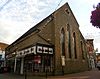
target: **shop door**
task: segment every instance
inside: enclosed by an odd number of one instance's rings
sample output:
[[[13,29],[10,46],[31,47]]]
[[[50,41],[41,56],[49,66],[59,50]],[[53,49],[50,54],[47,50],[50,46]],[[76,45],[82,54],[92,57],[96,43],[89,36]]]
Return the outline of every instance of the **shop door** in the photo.
[[[43,61],[44,61],[43,65],[44,63],[44,72],[48,71],[49,72],[53,71],[52,70],[53,62],[52,64],[53,59],[52,61],[52,56],[48,55],[45,55]]]

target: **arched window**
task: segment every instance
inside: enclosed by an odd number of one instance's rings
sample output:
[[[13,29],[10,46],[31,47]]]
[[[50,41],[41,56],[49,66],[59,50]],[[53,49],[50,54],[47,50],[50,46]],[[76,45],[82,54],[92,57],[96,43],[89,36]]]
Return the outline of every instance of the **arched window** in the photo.
[[[74,50],[74,54],[75,60],[77,58],[77,54],[76,47],[76,35],[74,31],[73,36],[73,42]]]
[[[84,54],[83,42],[81,40],[81,47],[82,59],[85,59]]]
[[[70,34],[70,27],[68,23],[67,28],[67,34],[68,44],[68,48],[69,58],[71,58],[72,57],[71,52],[71,43],[70,39],[71,41]]]
[[[61,34],[61,48],[62,56],[65,56],[65,33],[63,28],[62,27]]]

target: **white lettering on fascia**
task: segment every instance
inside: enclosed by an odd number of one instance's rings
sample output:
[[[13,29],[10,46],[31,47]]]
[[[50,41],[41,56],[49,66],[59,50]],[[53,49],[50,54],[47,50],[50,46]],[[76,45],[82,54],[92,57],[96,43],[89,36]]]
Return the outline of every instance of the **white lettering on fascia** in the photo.
[[[31,52],[35,54],[36,54],[36,46],[34,46],[31,48]]]
[[[49,54],[53,54],[53,48],[49,48]]]
[[[48,54],[48,47],[43,47],[43,51],[44,49],[43,53]]]
[[[38,53],[42,53],[42,46],[37,46],[37,51]]]

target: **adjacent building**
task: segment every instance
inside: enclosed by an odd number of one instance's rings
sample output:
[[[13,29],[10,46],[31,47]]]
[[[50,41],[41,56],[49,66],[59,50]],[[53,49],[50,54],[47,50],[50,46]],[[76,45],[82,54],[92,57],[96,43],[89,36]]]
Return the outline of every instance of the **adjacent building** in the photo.
[[[92,69],[94,69],[96,65],[96,54],[94,50],[94,46],[93,41],[95,39],[86,39],[86,43],[87,49],[88,54],[87,54],[89,61],[89,67]]]
[[[5,49],[8,45],[9,44],[1,43],[0,41],[0,67],[4,67],[5,65]]]
[[[50,15],[44,19],[39,23],[30,29],[24,34],[14,42],[6,48],[6,56],[7,66],[11,67],[11,71],[15,73],[22,74],[24,74],[26,70],[29,73],[36,74],[40,73],[43,74],[47,72],[50,74],[65,74],[70,73],[83,71],[88,70],[88,61],[87,56],[86,45],[85,40],[81,33],[79,29],[79,25],[76,20],[68,4],[68,2],[61,7]]]
[[[96,63],[100,62],[100,53],[96,53]]]

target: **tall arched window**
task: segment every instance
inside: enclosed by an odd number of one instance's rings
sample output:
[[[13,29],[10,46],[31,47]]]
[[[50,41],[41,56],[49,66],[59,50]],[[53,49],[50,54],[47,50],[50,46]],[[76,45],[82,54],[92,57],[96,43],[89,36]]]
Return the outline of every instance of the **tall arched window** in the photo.
[[[64,28],[62,28],[61,33],[61,48],[62,56],[65,56],[65,35]]]
[[[72,57],[71,52],[71,43],[70,39],[71,41],[70,34],[70,27],[68,23],[67,28],[67,34],[68,44],[68,48],[69,58],[71,58]]]
[[[74,54],[75,60],[77,58],[77,54],[76,47],[76,36],[74,31],[73,36],[73,42],[74,50]]]
[[[82,59],[85,59],[84,54],[83,42],[81,40],[81,47]]]

